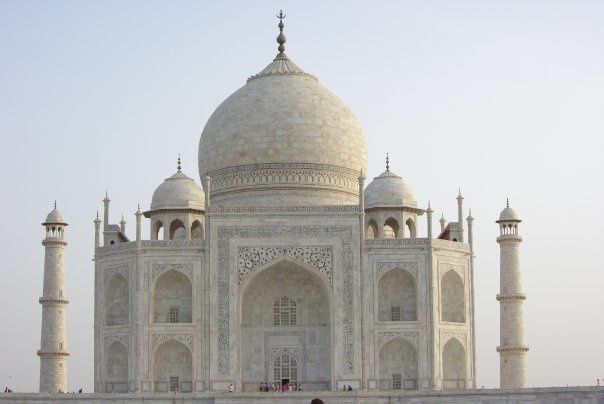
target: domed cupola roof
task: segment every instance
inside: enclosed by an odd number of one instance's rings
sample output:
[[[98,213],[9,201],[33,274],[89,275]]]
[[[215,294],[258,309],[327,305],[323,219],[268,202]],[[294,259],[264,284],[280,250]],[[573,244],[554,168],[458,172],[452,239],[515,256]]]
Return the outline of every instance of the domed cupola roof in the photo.
[[[170,177],[165,179],[164,182],[157,187],[153,194],[150,209],[152,211],[163,209],[171,210],[172,209],[185,209],[204,210],[205,196],[203,189],[194,182],[194,180],[185,175],[181,170],[179,157],[178,171]]]
[[[211,196],[213,203],[235,205],[249,202],[256,205],[295,204],[354,204],[358,197],[358,178],[361,170],[366,170],[366,142],[362,128],[351,110],[336,96],[320,84],[315,77],[305,72],[287,57],[284,51],[283,21],[279,25],[281,32],[278,38],[279,52],[272,62],[259,73],[250,77],[245,85],[225,100],[210,117],[203,130],[199,146],[199,178],[212,177]]]
[[[521,221],[515,210],[510,207],[509,205],[509,201],[510,200],[506,201],[506,208],[505,208],[501,211],[499,219],[499,220],[495,222],[498,223],[504,221],[521,222]]]
[[[54,208],[47,216],[45,221],[42,225],[51,224],[58,224],[67,225],[63,216],[61,212],[57,209],[56,202],[55,200]]]
[[[410,207],[417,208],[417,203],[413,189],[401,177],[390,171],[388,157],[387,159],[386,171],[374,178],[372,182],[367,185],[364,192],[364,203],[366,209],[380,207],[382,208],[387,207]]]

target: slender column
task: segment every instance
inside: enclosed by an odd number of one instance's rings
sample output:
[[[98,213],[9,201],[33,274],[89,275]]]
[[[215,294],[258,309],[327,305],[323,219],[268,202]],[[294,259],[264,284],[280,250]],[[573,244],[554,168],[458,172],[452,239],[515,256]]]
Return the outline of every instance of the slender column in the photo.
[[[359,231],[360,251],[359,255],[361,298],[361,368],[362,372],[361,377],[361,389],[367,390],[368,386],[368,380],[367,341],[368,330],[367,317],[367,286],[364,261],[363,247],[365,236],[364,192],[364,186],[366,178],[361,169],[361,173],[358,178],[359,184]]]
[[[95,248],[100,246],[100,226],[101,220],[100,220],[98,215],[98,211],[97,210],[97,215],[94,221],[93,220],[95,227]]]
[[[496,296],[500,304],[500,344],[497,350],[500,355],[500,388],[523,388],[527,386],[526,355],[529,349],[525,342],[525,338],[523,314],[523,303],[526,297],[522,292],[520,270],[520,246],[522,239],[517,230],[520,221],[513,210],[508,206],[502,213],[498,222],[500,226],[500,236],[496,239],[500,246],[500,294]]]
[[[430,202],[428,204],[428,209],[426,210],[427,218],[427,238],[430,239],[432,238],[432,216],[433,210],[431,209]]]
[[[121,232],[125,235],[126,231],[126,220],[125,222],[124,218],[122,214],[122,218],[120,222],[120,228]]]
[[[142,213],[140,210],[140,205],[138,205],[138,208],[135,214],[136,218],[136,241],[140,241],[141,239],[141,227]]]
[[[458,205],[458,214],[459,232],[460,230],[459,238],[459,242],[464,242],[464,236],[463,215],[463,196],[461,195],[461,191],[459,191],[459,193],[456,199],[457,199]]]
[[[66,392],[66,360],[69,355],[66,344],[66,307],[69,301],[64,297],[65,287],[64,264],[64,251],[67,243],[63,236],[66,224],[56,208],[49,214],[44,225],[46,229],[46,238],[41,242],[45,249],[43,296],[38,300],[42,306],[41,345],[37,353],[40,358],[40,380],[39,391],[46,393]]]
[[[104,239],[103,243],[104,245],[108,245],[108,240],[106,232],[108,230],[109,222],[109,206],[110,200],[108,196],[108,193],[106,191],[106,195],[103,200],[104,206],[104,219],[103,223],[104,235]]]

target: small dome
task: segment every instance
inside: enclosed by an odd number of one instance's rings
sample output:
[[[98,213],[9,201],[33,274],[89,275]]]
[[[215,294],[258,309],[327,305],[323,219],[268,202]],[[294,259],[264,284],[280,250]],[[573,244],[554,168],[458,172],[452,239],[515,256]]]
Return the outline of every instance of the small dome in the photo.
[[[194,180],[185,175],[179,170],[157,187],[153,195],[150,208],[151,210],[168,209],[189,209],[204,210],[205,196],[203,189],[194,182]]]
[[[499,219],[497,222],[498,223],[502,221],[510,221],[519,222],[521,221],[518,216],[516,212],[508,205],[506,208],[501,211]]]
[[[44,224],[48,223],[65,224],[66,224],[63,216],[59,210],[56,207],[48,214]]]
[[[417,207],[417,202],[412,188],[399,176],[389,170],[386,170],[372,181],[365,189],[364,196],[365,208],[386,207],[402,207],[404,206]]]

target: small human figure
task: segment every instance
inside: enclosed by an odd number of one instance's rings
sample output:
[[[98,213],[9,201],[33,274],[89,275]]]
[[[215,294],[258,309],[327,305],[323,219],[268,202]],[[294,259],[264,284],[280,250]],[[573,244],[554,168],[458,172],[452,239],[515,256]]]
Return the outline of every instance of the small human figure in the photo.
[[[78,394],[79,392],[80,394],[83,392],[83,388],[81,388],[78,390]]]
[[[351,385],[348,385],[348,391],[352,391],[353,389]]]
[[[347,391],[347,389],[346,385],[343,385],[343,391]]]
[[[316,398],[311,401],[311,404],[324,404],[324,401],[319,398]]]
[[[230,392],[234,392],[234,387],[233,383],[231,383],[228,388],[229,393]]]
[[[4,393],[7,393],[8,392],[8,388],[6,385],[5,388]]]

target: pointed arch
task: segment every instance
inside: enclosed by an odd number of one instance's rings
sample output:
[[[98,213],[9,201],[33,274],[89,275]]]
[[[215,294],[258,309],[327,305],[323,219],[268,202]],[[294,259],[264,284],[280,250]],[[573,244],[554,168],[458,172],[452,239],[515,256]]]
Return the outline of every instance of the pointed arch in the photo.
[[[121,325],[125,325],[129,324],[129,289],[128,282],[124,276],[119,273],[114,273],[105,284],[104,308],[105,322],[106,326]]]
[[[407,230],[408,228],[408,233],[410,238],[416,238],[417,236],[417,232],[415,222],[412,218],[408,218],[406,222]]]
[[[195,220],[192,225],[191,228],[191,239],[195,240],[196,239],[203,239],[204,237],[204,233],[203,235],[204,230],[202,225],[200,221],[199,220]]]
[[[161,220],[156,220],[153,227],[153,232],[152,236],[153,236],[155,240],[161,240],[165,239],[165,230],[163,224]]]
[[[466,359],[465,348],[457,338],[453,337],[444,345],[442,355],[443,377],[443,389],[462,389],[466,387]]]
[[[115,392],[124,393],[128,392],[128,377],[129,359],[128,350],[120,341],[114,341],[107,349],[105,356],[105,392]]]
[[[374,219],[370,219],[367,224],[366,233],[365,237],[368,238],[378,238],[378,227],[376,222]]]
[[[251,272],[241,285],[239,295],[240,331],[240,347],[239,352],[242,369],[242,391],[256,391],[259,384],[272,380],[276,377],[302,384],[306,390],[327,390],[331,388],[331,370],[333,366],[332,350],[332,294],[329,281],[317,271],[295,262],[287,256]],[[279,367],[279,374],[275,369],[277,357],[281,357]],[[282,357],[282,353],[286,353],[292,357]],[[313,354],[306,353],[312,347]],[[262,334],[265,338],[256,338]],[[278,307],[274,306],[278,300]]]
[[[169,229],[169,238],[170,240],[179,239],[185,239],[186,237],[186,232],[185,227],[183,223],[180,219],[174,219],[171,223]]]
[[[154,304],[154,323],[192,323],[192,286],[191,281],[184,273],[170,269],[163,273],[155,280],[153,300]]]
[[[442,277],[441,284],[441,317],[442,321],[465,323],[465,315],[465,296],[463,280],[455,270],[451,269]]]
[[[417,287],[415,279],[410,273],[400,268],[393,268],[380,277],[378,284],[378,317],[379,321],[417,321]]]
[[[384,228],[383,232],[384,234],[384,238],[399,238],[400,233],[400,229],[398,221],[392,217],[389,217],[384,223]]]
[[[383,345],[379,351],[379,386],[381,390],[416,390],[418,387],[418,356],[416,348],[410,342],[398,337],[396,337]]]
[[[192,361],[192,352],[186,345],[173,339],[170,339],[159,346],[154,353],[153,369],[154,391],[159,392],[175,391],[178,392],[188,392],[192,391],[193,370]]]

